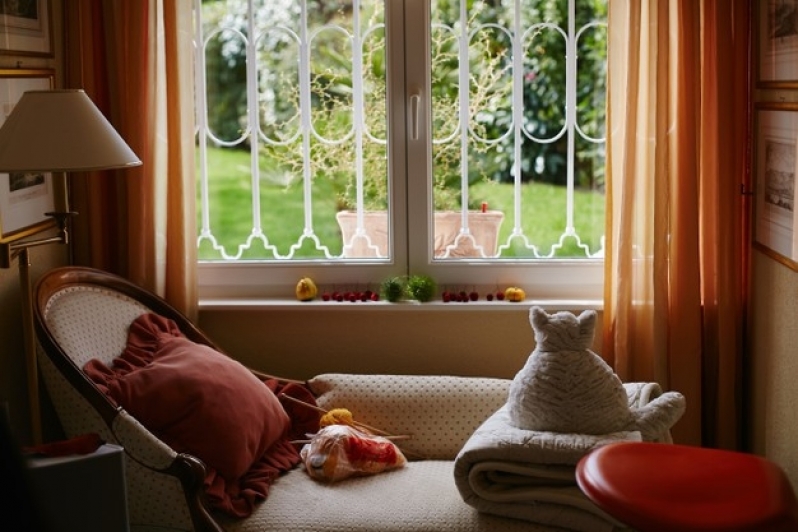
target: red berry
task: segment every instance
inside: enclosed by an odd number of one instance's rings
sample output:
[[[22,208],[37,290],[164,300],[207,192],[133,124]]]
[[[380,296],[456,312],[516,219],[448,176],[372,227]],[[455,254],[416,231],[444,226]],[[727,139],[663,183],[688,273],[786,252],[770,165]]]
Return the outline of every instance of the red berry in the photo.
[[[479,297],[479,296],[478,292],[474,291],[472,291],[469,295],[470,300],[473,301],[478,301]]]
[[[500,291],[499,290],[496,294],[496,299],[500,301],[501,301],[505,299],[505,295],[504,292]]]
[[[486,293],[486,298],[488,301],[492,301],[494,299],[494,295],[492,293],[488,293],[487,295]]]
[[[331,297],[331,296],[328,292],[324,292],[322,296],[322,299],[325,301],[330,301]]]
[[[370,298],[373,301],[379,301],[379,294],[376,292],[372,292]]]

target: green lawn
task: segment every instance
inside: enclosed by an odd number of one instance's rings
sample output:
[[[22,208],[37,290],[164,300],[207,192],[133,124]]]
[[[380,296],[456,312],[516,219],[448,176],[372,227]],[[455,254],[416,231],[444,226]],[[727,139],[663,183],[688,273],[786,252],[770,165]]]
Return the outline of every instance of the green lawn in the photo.
[[[210,149],[208,155],[210,208],[208,213],[211,231],[218,244],[224,247],[226,255],[234,256],[252,233],[253,222],[252,213],[250,158],[247,152],[226,149]],[[260,224],[268,241],[276,250],[266,249],[257,241],[241,255],[241,259],[271,259],[278,255],[286,255],[301,237],[304,223],[302,182],[287,187],[282,177],[263,167],[260,188]],[[548,255],[563,233],[566,223],[566,187],[529,182],[521,186],[521,227],[530,244],[537,246],[539,254]],[[332,185],[327,181],[320,179],[314,181],[311,195],[314,207],[311,223],[321,244],[328,246],[333,255],[340,254],[342,246],[338,226],[335,220],[336,200]],[[599,249],[600,239],[604,232],[604,194],[590,191],[575,191],[574,226],[583,244],[590,245],[591,254]],[[505,215],[499,242],[503,245],[513,230],[515,215],[512,184],[490,183],[477,184],[470,190],[471,197],[487,202],[490,209],[503,211]],[[562,257],[585,256],[574,238],[566,238],[556,255]],[[294,255],[302,258],[325,257],[310,238],[305,238],[301,250]],[[522,239],[514,238],[510,249],[503,253],[502,257],[532,256],[532,252],[524,248]],[[207,238],[202,240],[199,252],[200,259],[222,259],[221,253],[213,248]],[[202,211],[198,208],[198,228],[202,229]]]

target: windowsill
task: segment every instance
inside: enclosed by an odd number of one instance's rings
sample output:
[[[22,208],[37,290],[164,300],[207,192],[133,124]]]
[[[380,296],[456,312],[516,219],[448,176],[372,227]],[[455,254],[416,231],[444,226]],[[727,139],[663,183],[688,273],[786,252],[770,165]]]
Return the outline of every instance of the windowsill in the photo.
[[[604,264],[599,261],[564,260],[553,259],[544,261],[493,264],[455,263],[445,272],[431,271],[430,275],[436,279],[439,290],[476,290],[481,296],[479,302],[459,303],[445,303],[438,297],[435,303],[424,303],[432,308],[458,306],[467,308],[496,309],[512,303],[487,302],[484,295],[511,286],[523,287],[528,299],[523,304],[534,302],[545,308],[568,308],[575,304],[580,308],[603,309]],[[321,294],[326,291],[370,288],[375,291],[388,276],[403,275],[400,271],[378,269],[373,270],[365,266],[343,264],[337,265],[309,263],[277,265],[248,261],[236,261],[229,263],[202,263],[198,264],[200,308],[250,307],[281,307],[308,306],[293,299],[295,286],[300,278],[308,277],[314,280]],[[373,302],[323,302],[320,298],[309,304],[323,309],[325,305],[359,307],[365,305],[378,306]],[[389,308],[409,305],[414,309],[419,303],[392,304],[380,301],[379,305]]]
[[[547,311],[568,310],[591,310],[602,311],[604,302],[593,300],[540,300],[528,299],[522,302],[492,301],[483,300],[474,302],[453,302],[433,301],[425,303],[414,301],[405,301],[393,303],[385,301],[349,302],[342,302],[315,300],[308,302],[301,302],[295,299],[231,298],[200,299],[199,310],[278,310],[301,311],[325,311],[329,309],[359,311],[368,309],[370,311],[422,311],[476,311],[509,312],[519,310],[527,311],[533,306],[538,306]]]

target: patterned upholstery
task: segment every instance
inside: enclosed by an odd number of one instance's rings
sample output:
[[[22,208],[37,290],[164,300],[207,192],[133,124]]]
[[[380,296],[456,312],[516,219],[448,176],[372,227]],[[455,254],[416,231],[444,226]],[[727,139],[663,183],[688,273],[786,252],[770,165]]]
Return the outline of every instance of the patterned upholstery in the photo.
[[[420,458],[452,461],[478,426],[506,402],[510,381],[503,379],[457,377],[451,376],[421,376],[324,374],[313,378],[308,383],[317,398],[318,405],[324,409],[345,408],[351,411],[356,420],[395,435],[412,435],[409,440],[401,442],[400,447],[408,452],[408,459]]]
[[[97,432],[106,441],[124,446],[126,454],[126,473],[130,522],[133,528],[144,527],[177,530],[194,530],[180,479],[157,470],[168,468],[175,461],[176,453],[160,441],[123,410],[115,417],[110,427],[88,399],[81,394],[57,367],[40,345],[38,361],[42,378],[66,436],[72,437],[90,432]],[[53,338],[78,369],[94,357],[109,364],[124,348],[130,321],[150,310],[141,303],[112,289],[89,285],[71,285],[53,293],[42,305],[40,314]]]
[[[136,317],[149,311],[147,307],[136,301],[112,290],[89,286],[71,286],[53,295],[46,305],[44,315],[51,330],[64,350],[69,353],[70,357],[77,366],[82,368],[91,358],[96,358],[107,364],[122,352],[126,344],[128,326]]]
[[[557,528],[543,526],[526,521],[498,517],[480,513],[463,501],[454,484],[453,461],[424,460],[410,462],[403,468],[369,477],[352,478],[330,485],[319,483],[310,479],[304,471],[296,469],[279,478],[265,501],[249,519],[237,521],[221,520],[227,532],[486,532],[565,532]]]

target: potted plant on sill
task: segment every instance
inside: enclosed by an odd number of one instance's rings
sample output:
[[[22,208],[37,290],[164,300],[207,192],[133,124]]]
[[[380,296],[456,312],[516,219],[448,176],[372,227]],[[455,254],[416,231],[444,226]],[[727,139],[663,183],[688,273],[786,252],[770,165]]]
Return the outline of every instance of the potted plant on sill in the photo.
[[[495,256],[497,249],[499,231],[505,215],[501,212],[493,210],[482,199],[469,194],[469,204],[466,215],[469,236],[464,235],[458,238],[464,225],[461,204],[460,147],[459,142],[438,145],[434,156],[435,162],[432,178],[434,241],[433,255],[437,258],[482,257]],[[362,206],[362,217],[363,229],[367,238],[355,237],[359,221],[357,206],[357,178],[355,172],[339,168],[337,174],[343,177],[339,184],[337,221],[344,241],[343,256],[349,258],[372,258],[388,256],[387,170],[385,166],[385,156],[364,158]],[[444,124],[457,124],[457,109],[454,103],[443,107],[448,111],[439,112],[436,116]],[[489,178],[478,169],[469,173],[468,186],[481,182],[490,182]],[[341,159],[327,157],[327,161]]]
[[[327,179],[332,183],[336,194],[337,219],[343,240],[343,257],[352,258],[388,257],[388,213],[387,149],[385,144],[363,142],[361,195],[358,199],[358,175],[355,168],[353,114],[348,108],[354,90],[350,67],[342,56],[331,55],[320,58],[327,63],[311,70],[319,73],[311,78],[311,93],[313,101],[322,102],[312,110],[312,125],[318,134],[308,154],[309,161],[299,157],[297,151],[288,150],[277,160],[293,175],[303,175],[304,164],[311,164],[313,179]],[[434,257],[491,256],[496,254],[499,230],[504,217],[502,212],[489,210],[482,199],[469,194],[469,205],[466,213],[468,233],[458,238],[464,225],[461,203],[460,141],[435,144],[432,192],[435,234]],[[385,114],[386,88],[385,41],[377,39],[364,52],[361,85],[364,89],[363,118],[365,129],[374,138],[387,138]],[[497,108],[510,97],[511,84],[500,84],[506,69],[505,57],[491,53],[492,43],[486,34],[470,43],[471,54],[482,55],[482,67],[472,71],[470,108],[478,110]],[[432,69],[432,92],[435,100],[434,119],[436,131],[453,132],[460,128],[459,95],[452,79],[457,79],[458,65],[450,59]],[[457,57],[458,41],[452,33],[438,33],[433,38],[433,57]],[[479,181],[489,181],[486,171],[471,167],[469,173],[469,186]],[[299,108],[299,89],[293,92],[295,110]],[[470,123],[471,130],[481,134],[481,123]],[[365,238],[356,236],[361,220]],[[476,143],[476,149],[488,149],[485,144]],[[333,142],[323,142],[320,138],[337,139]]]
[[[501,211],[489,210],[468,210],[467,215],[468,230],[473,239],[464,236],[457,240],[461,232],[463,213],[459,210],[436,208],[433,221],[435,234],[433,255],[438,258],[477,257],[496,255],[499,231],[505,215]],[[357,210],[343,209],[336,212],[336,219],[340,227],[344,244],[343,256],[350,258],[386,257],[388,250],[388,214],[386,209],[364,210],[363,215],[363,228],[368,238],[355,238],[358,226],[358,214]]]

